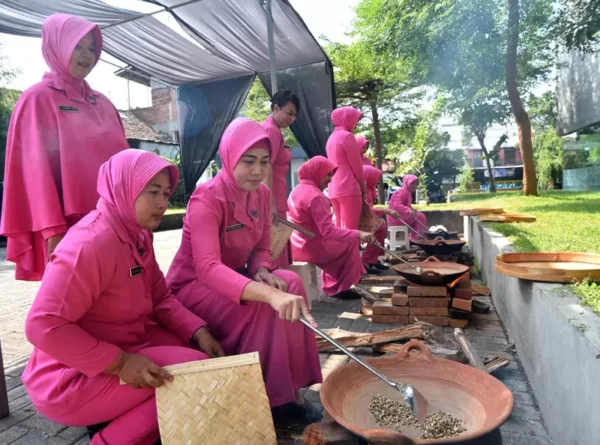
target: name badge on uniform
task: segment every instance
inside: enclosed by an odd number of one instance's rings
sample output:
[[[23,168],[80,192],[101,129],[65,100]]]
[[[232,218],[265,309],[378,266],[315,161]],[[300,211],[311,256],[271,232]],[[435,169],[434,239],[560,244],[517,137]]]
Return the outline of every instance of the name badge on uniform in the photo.
[[[226,228],[226,232],[229,232],[241,229],[245,226],[241,223],[239,223],[230,226]]]
[[[132,277],[136,276],[142,273],[143,268],[140,266],[134,266],[136,267],[132,267],[129,272],[131,278]]]
[[[59,110],[61,111],[70,112],[77,112],[79,111],[77,107],[69,106],[59,106]]]

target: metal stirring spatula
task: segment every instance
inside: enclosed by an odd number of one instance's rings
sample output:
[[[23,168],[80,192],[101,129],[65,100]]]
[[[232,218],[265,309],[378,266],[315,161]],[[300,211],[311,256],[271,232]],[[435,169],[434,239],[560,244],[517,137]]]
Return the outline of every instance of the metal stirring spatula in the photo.
[[[394,257],[403,263],[416,270],[419,275],[422,271],[422,267],[416,266],[405,260],[400,256],[394,253],[394,252],[387,248],[377,241],[373,241],[372,244],[381,249],[388,254]]]
[[[411,409],[414,415],[417,416],[417,403],[413,386],[408,384],[394,382],[383,374],[357,356],[320,329],[313,327],[302,315],[299,321],[311,330],[329,342],[353,360],[371,372],[390,386],[399,391],[405,402]]]

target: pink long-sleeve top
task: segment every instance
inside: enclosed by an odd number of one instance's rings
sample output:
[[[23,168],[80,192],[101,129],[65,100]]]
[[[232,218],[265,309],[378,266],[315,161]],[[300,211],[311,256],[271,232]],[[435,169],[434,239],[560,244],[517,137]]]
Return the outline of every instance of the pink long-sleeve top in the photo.
[[[327,174],[336,170],[332,162],[326,158],[318,156],[312,158],[299,169],[300,184],[293,189],[288,200],[288,218],[295,223],[314,233],[319,237],[348,243],[357,242],[359,231],[338,228],[333,224],[330,200],[324,195],[317,184]],[[301,248],[305,245],[309,245],[311,238],[304,234],[294,231],[293,236],[297,247]]]
[[[12,115],[7,140],[3,207],[0,231],[8,238],[7,259],[16,263],[16,278],[22,280],[40,280],[46,264],[46,239],[61,234],[95,208],[98,197],[96,183],[100,166],[113,155],[129,147],[120,118],[112,103],[102,94],[90,88],[84,80],[74,78],[68,71],[70,57],[78,41],[89,32],[95,33],[97,59],[102,51],[102,35],[98,27],[85,19],[56,13],[45,21],[42,30],[42,46],[45,59],[52,71],[45,74],[42,81],[24,92],[17,103]]]
[[[267,133],[270,142],[271,148],[272,180],[272,189],[271,191],[276,208],[280,212],[285,212],[288,210],[287,201],[288,194],[287,192],[288,188],[287,177],[292,159],[292,155],[290,149],[285,147],[285,141],[281,131],[271,114],[262,124]]]
[[[405,219],[414,211],[412,207],[412,194],[409,186],[419,179],[414,175],[407,175],[403,177],[403,185],[400,190],[399,190],[393,194],[389,202],[389,208],[398,212],[401,218]]]
[[[150,232],[142,231],[134,238],[128,226],[119,216],[113,205],[101,199],[96,210],[88,215],[71,229],[54,252],[26,321],[26,336],[35,347],[22,378],[35,405],[64,406],[65,413],[76,408],[78,377],[82,374],[92,377],[101,373],[115,361],[121,350],[132,353],[147,346],[143,341],[148,324],[156,323],[168,329],[184,341],[189,342],[196,330],[205,325],[204,321],[183,307],[170,291],[156,261]],[[153,156],[149,162],[155,165],[144,164],[149,176],[147,182],[163,168],[170,168],[170,164],[151,153],[133,150],[120,153],[132,158]],[[177,179],[175,168],[171,179]]]
[[[183,224],[183,234],[182,243],[167,275],[168,286],[176,293],[187,284],[197,280],[207,287],[239,304],[244,289],[261,266],[271,271],[272,265],[270,257],[271,239],[270,190],[263,183],[253,192],[244,192],[237,187],[232,171],[245,152],[260,140],[268,140],[266,132],[258,123],[241,117],[232,122],[223,135],[219,150],[224,167],[215,178],[197,187],[189,202]]]
[[[332,112],[331,119],[335,126],[334,130],[327,142],[326,147],[327,156],[338,169],[331,183],[328,188],[328,196],[333,199],[340,197],[353,196],[361,196],[361,185],[364,183],[361,157],[353,131],[362,116],[360,111],[352,107],[344,107],[336,109]]]

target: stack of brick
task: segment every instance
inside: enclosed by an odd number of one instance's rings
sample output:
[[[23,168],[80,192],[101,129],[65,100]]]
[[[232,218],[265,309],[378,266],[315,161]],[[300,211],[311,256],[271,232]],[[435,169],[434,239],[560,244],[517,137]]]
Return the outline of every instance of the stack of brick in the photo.
[[[450,326],[464,328],[468,326],[468,320],[470,317],[472,309],[472,303],[473,293],[471,280],[468,277],[458,282],[451,291],[452,296],[450,304],[450,309],[449,313],[450,317]]]
[[[419,321],[426,322],[438,326],[449,326],[449,305],[448,288],[445,286],[408,286],[407,291],[409,310],[409,322],[412,323]]]
[[[391,298],[384,298],[378,301],[373,304],[373,312],[372,321],[375,323],[394,323],[409,324],[409,314],[408,297],[406,294],[408,283],[405,279],[401,278],[394,283],[394,290]]]

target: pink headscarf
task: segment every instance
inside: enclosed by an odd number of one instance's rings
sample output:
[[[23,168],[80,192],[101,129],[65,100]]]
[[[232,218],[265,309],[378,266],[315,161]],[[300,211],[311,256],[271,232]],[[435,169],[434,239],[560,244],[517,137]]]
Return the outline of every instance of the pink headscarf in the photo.
[[[95,94],[85,80],[76,78],[70,74],[69,69],[70,60],[75,48],[81,39],[90,32],[94,34],[96,58],[94,66],[100,58],[103,46],[103,38],[100,28],[95,24],[81,17],[64,14],[53,14],[45,19],[42,26],[42,52],[45,60],[52,71],[44,74],[43,80],[60,89],[68,89],[72,94],[78,92],[77,96],[84,97]]]
[[[100,196],[98,204],[98,209],[110,212],[114,216],[123,223],[129,233],[135,240],[142,229],[137,219],[135,208],[135,201],[153,177],[163,170],[167,169],[170,177],[171,193],[173,193],[178,184],[179,174],[176,166],[153,153],[137,149],[127,149],[113,156],[100,167],[97,185],[97,190]]]
[[[402,179],[403,184],[402,187],[404,189],[409,190],[409,187],[416,181],[418,181],[418,177],[414,175],[410,174],[409,175],[405,175]]]
[[[331,172],[335,172],[337,168],[328,158],[321,156],[315,156],[303,164],[298,171],[298,176],[301,183],[311,182],[317,185],[320,183],[321,179]]]
[[[382,175],[383,171],[375,167],[364,165],[363,170],[365,180],[367,188],[374,188],[377,184]]]
[[[355,128],[363,114],[362,112],[357,109],[352,107],[348,106],[334,109],[331,115],[331,120],[335,127],[343,128],[351,133]]]
[[[369,146],[369,140],[364,137],[360,136],[356,137],[358,147],[362,156],[364,156]]]

